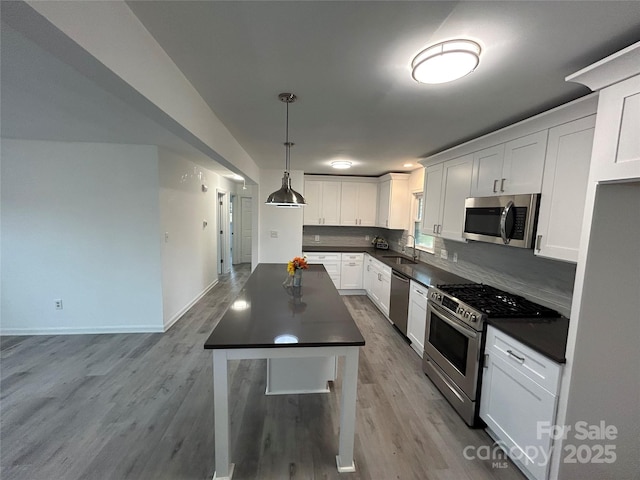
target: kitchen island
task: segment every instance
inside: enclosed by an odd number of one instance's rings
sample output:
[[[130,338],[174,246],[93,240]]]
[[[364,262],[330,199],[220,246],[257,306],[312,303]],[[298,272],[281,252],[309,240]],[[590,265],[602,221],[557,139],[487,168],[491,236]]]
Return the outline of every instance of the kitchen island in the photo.
[[[259,264],[236,299],[232,303],[205,343],[204,348],[213,350],[214,411],[215,425],[215,479],[231,479],[234,465],[230,463],[228,376],[227,364],[229,360],[257,359],[307,358],[345,356],[343,373],[339,439],[339,449],[336,461],[339,472],[355,472],[353,453],[359,348],[366,343],[323,266],[313,264],[303,273],[303,286],[297,290],[283,288],[282,283],[286,275],[286,264]]]

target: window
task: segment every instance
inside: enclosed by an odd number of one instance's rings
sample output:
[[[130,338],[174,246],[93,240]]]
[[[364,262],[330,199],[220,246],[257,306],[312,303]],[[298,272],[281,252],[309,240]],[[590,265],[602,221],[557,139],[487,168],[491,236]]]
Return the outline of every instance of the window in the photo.
[[[422,191],[414,194],[413,203],[413,233],[415,240],[416,248],[430,253],[434,253],[434,237],[430,235],[424,234],[421,232],[421,228],[424,205],[424,200]]]

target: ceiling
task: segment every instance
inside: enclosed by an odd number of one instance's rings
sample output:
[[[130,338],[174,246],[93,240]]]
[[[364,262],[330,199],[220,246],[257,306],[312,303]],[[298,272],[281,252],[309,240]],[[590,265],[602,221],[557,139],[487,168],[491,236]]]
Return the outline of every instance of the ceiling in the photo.
[[[565,82],[564,77],[640,39],[640,2],[605,1],[529,2],[325,1],[131,1],[127,4],[260,168],[284,168],[285,105],[277,99],[280,92],[294,92],[299,100],[290,106],[291,167],[306,173],[368,175],[411,170],[402,165],[424,157],[589,93],[585,86]],[[2,50],[2,134],[23,135],[29,116],[36,116],[49,136],[97,138],[107,121],[111,140],[129,143],[180,143],[171,133],[142,118],[124,102],[111,101],[112,123],[102,112],[93,129],[88,127],[91,105],[110,100],[86,79],[73,78],[60,60],[39,58],[43,53],[18,34],[5,34],[3,25]],[[483,48],[477,71],[453,83],[431,86],[418,84],[411,78],[409,66],[413,56],[431,43],[462,36],[477,41]],[[48,83],[47,67],[60,79],[44,108],[24,93],[5,110],[5,51],[15,44],[24,51],[14,58],[10,68],[29,72],[27,49],[37,62],[39,74],[31,77],[29,89],[38,92],[38,82]],[[62,132],[47,128],[46,118],[61,111],[53,97],[67,106],[72,92],[78,90],[84,100],[83,108],[63,108],[64,117],[81,115],[81,124]],[[329,167],[329,162],[338,158],[353,161],[353,169],[338,172]],[[18,71],[11,82],[13,90],[25,89]],[[143,127],[122,123],[122,116]],[[76,82],[72,89],[64,82]]]

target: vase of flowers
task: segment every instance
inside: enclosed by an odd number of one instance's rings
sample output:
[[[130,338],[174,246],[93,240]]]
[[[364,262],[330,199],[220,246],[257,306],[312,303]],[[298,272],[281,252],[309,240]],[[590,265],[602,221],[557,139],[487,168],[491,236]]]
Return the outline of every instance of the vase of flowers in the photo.
[[[295,257],[289,261],[287,267],[287,271],[289,275],[290,284],[295,287],[300,287],[302,282],[302,270],[309,268],[305,257]]]

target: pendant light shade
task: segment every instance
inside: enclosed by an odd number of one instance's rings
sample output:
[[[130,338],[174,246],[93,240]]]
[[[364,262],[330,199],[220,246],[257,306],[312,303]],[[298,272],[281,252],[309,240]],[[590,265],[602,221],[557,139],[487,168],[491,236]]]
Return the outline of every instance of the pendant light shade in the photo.
[[[265,203],[268,205],[273,205],[279,207],[283,207],[298,208],[307,204],[306,203],[303,196],[291,188],[290,170],[290,149],[294,144],[289,141],[289,114],[288,112],[289,104],[294,102],[297,98],[293,93],[281,93],[279,96],[280,101],[285,102],[287,106],[286,112],[286,140],[284,144],[286,149],[285,165],[285,169],[282,181],[282,187],[278,190],[269,195]]]

